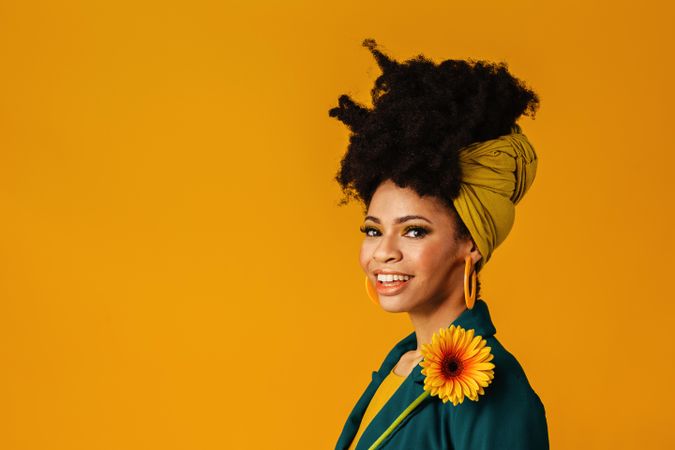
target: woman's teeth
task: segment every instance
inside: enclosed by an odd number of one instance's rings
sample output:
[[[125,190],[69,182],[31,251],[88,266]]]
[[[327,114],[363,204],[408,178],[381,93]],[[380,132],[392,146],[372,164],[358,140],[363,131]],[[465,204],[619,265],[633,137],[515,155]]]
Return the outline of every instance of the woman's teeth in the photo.
[[[410,279],[411,277],[407,275],[389,274],[377,274],[377,281],[384,283],[390,283],[398,281],[406,281]]]

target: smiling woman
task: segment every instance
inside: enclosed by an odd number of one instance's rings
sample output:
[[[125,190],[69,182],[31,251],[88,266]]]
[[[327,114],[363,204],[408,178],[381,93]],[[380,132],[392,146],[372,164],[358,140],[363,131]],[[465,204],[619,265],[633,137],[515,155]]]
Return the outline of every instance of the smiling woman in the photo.
[[[383,72],[372,91],[373,109],[368,109],[344,95],[339,98],[339,105],[328,112],[351,128],[350,143],[336,178],[346,193],[342,205],[355,198],[365,206],[360,263],[366,275],[367,293],[386,312],[406,312],[415,330],[393,347],[354,407],[338,439],[336,449],[437,449],[474,450],[513,449],[528,450],[549,449],[545,409],[515,357],[499,342],[485,300],[481,299],[478,273],[510,231],[515,217],[514,209],[534,180],[538,160],[533,148],[515,121],[524,114],[534,115],[539,103],[537,95],[509,73],[506,65],[479,61],[448,60],[436,64],[420,55],[401,64],[383,54],[372,39],[363,43],[372,52]]]

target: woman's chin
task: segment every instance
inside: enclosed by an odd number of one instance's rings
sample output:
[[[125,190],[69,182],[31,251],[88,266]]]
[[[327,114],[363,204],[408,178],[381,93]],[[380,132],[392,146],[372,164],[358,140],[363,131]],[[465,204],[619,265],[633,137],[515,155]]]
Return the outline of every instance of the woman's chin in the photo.
[[[407,304],[403,303],[397,299],[390,297],[381,296],[379,302],[382,309],[387,312],[394,313],[400,313],[409,311],[409,307]]]

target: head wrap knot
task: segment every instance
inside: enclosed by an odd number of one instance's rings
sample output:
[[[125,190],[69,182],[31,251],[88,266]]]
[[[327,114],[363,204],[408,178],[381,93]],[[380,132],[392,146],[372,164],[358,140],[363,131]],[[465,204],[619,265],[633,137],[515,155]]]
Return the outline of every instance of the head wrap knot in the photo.
[[[471,144],[459,150],[459,158],[462,177],[459,195],[452,201],[460,217],[468,229],[482,256],[482,265],[488,262],[495,248],[502,243],[512,228],[515,217],[515,205],[522,199],[534,180],[537,166],[537,156],[531,144],[518,125],[513,125],[510,134],[491,140]]]

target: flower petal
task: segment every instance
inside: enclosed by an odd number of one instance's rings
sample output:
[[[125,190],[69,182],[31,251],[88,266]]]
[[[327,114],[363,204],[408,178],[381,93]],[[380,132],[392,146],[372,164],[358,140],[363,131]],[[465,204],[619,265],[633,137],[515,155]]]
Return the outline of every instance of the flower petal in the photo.
[[[478,401],[478,396],[484,394],[484,388],[488,386],[494,377],[494,363],[489,363],[494,357],[491,352],[491,348],[487,346],[487,341],[480,336],[476,336],[474,329],[467,330],[459,326],[451,325],[446,328],[442,328],[432,336],[432,343],[422,345],[422,354],[424,358],[419,364],[425,377],[424,382],[424,390],[432,395],[437,396],[445,403],[450,401],[455,405],[462,403],[466,397],[473,401]],[[460,370],[451,377],[444,366],[451,360],[456,361]]]

